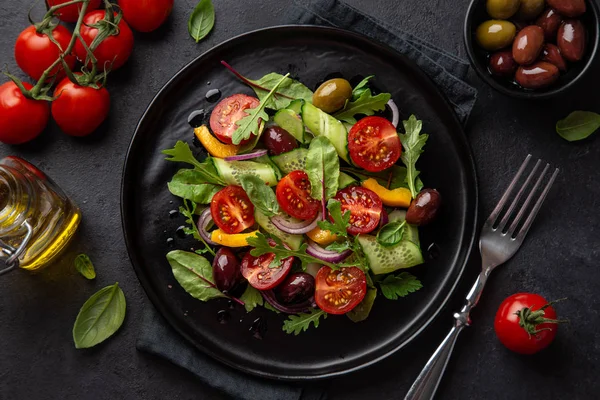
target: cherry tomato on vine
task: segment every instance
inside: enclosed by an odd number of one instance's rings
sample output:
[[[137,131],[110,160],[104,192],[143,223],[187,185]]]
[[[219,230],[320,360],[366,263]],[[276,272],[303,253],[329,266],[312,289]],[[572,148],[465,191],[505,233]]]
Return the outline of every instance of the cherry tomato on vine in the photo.
[[[113,70],[120,68],[129,58],[133,49],[134,40],[132,32],[123,18],[118,22],[118,34],[113,34],[106,37],[93,51],[93,53],[97,60],[97,66],[99,70],[110,68]],[[114,29],[114,27],[104,20],[106,14],[105,10],[96,10],[85,15],[80,31],[81,36],[89,47],[99,33],[98,25],[103,29]],[[76,41],[75,50],[77,58],[83,62],[86,58],[87,54],[85,49],[80,41]]]
[[[0,86],[0,141],[7,144],[21,144],[30,141],[39,135],[43,130],[47,124],[50,113],[49,105],[47,101],[27,99],[13,81],[9,81]],[[28,90],[32,88],[31,84],[23,82],[24,87]]]
[[[56,16],[63,21],[68,22],[74,22],[78,21],[79,11],[81,8],[81,3],[78,3],[60,8],[56,13]],[[95,10],[99,8],[102,0],[90,0],[88,4],[87,12]],[[48,6],[54,6],[62,4],[72,0],[47,0]]]
[[[172,12],[174,0],[119,0],[119,5],[128,24],[134,29],[141,32],[150,32],[155,30],[163,24]]]
[[[556,312],[549,302],[540,295],[527,293],[517,293],[505,299],[501,304],[496,314],[494,324],[495,332],[499,339],[508,349],[521,354],[534,354],[547,347],[555,339],[558,321]]]
[[[76,84],[65,78],[58,85],[55,90],[54,95],[57,99],[53,101],[51,109],[52,115],[54,119],[62,131],[72,136],[86,136],[93,132],[105,120],[108,115],[110,107],[110,97],[109,93],[105,87],[96,88]]]
[[[50,39],[45,33],[37,33],[35,26],[30,26],[21,32],[16,41],[15,46],[15,58],[18,65],[24,72],[35,80],[39,80],[45,70],[49,68],[59,57],[62,51],[66,50],[72,37],[71,32],[62,25],[58,25],[53,29],[52,34],[53,38],[59,43],[61,49],[54,43]],[[76,59],[74,55],[67,55],[64,59],[71,70],[75,65]],[[62,66],[57,66],[51,72],[49,77],[58,72],[60,78],[64,76],[64,71],[62,71]]]
[[[354,308],[364,299],[366,292],[366,278],[364,272],[356,267],[347,267],[334,270],[328,266],[324,266],[319,269],[316,278],[315,300],[319,308],[330,314],[344,314],[350,311]]]

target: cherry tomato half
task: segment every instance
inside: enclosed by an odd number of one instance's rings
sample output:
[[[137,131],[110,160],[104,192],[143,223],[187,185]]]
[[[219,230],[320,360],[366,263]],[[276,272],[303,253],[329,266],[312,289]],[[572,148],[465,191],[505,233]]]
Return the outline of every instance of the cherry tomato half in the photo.
[[[59,57],[62,51],[66,50],[72,37],[71,31],[61,25],[57,25],[52,32],[53,39],[60,45],[60,48],[54,43],[50,39],[46,34],[37,33],[35,26],[30,26],[21,32],[16,41],[15,46],[15,59],[20,68],[31,77],[36,80],[40,79],[44,71],[52,65]],[[66,55],[65,60],[71,70],[75,66],[76,60],[75,55]],[[50,76],[59,72],[59,79],[64,76],[64,71],[62,71],[62,66],[59,65],[52,70]]]
[[[232,136],[238,125],[235,123],[248,115],[244,110],[255,108],[259,105],[259,99],[243,94],[235,94],[224,99],[219,102],[211,113],[210,122],[210,127],[219,140],[227,144],[232,144]],[[245,144],[252,140],[252,137],[239,144]]]
[[[557,316],[556,312],[552,306],[548,306],[544,308],[542,313],[535,313],[549,303],[546,299],[539,295],[527,293],[517,293],[505,299],[501,304],[496,314],[494,324],[495,332],[499,339],[508,349],[521,354],[534,354],[547,347],[554,339],[556,335],[557,327],[556,320]],[[542,322],[543,320],[538,318],[543,318],[556,322]],[[522,321],[524,326],[519,326]]]
[[[366,277],[362,270],[356,267],[348,267],[337,270],[333,270],[327,266],[323,266],[318,272],[316,278],[315,300],[319,308],[330,314],[344,314],[350,311],[362,301],[366,293]]]
[[[215,194],[212,199],[211,204],[211,215],[216,225],[224,232],[230,234],[238,234],[251,226],[255,223],[254,214],[254,207],[242,187],[230,185],[226,187]]]
[[[163,24],[172,12],[174,0],[119,0],[119,5],[128,24],[134,29],[141,32],[150,32],[155,30]]]
[[[312,220],[317,216],[320,205],[318,201],[310,197],[311,187],[308,175],[303,171],[297,170],[290,173],[280,180],[276,188],[276,195],[278,203],[285,212],[295,218],[306,220]]]
[[[118,34],[106,37],[96,48],[93,53],[97,60],[97,66],[100,71],[107,67],[113,70],[120,68],[129,58],[133,49],[134,40],[132,31],[123,18],[118,22]],[[108,23],[102,22],[106,14],[106,10],[96,10],[85,15],[80,31],[82,37],[87,45],[90,46],[95,37],[98,35],[98,28],[92,26],[99,23],[109,26]],[[77,58],[83,62],[87,56],[87,52],[79,40],[75,44],[75,51]]]
[[[0,86],[0,141],[7,144],[21,144],[30,141],[39,135],[43,130],[47,124],[50,113],[50,108],[48,102],[26,98],[14,82],[10,81],[5,83]],[[28,90],[32,88],[31,84],[23,82],[24,87]]]
[[[72,136],[85,136],[91,134],[105,120],[108,115],[110,107],[110,97],[109,93],[105,87],[96,88],[81,86],[73,83],[68,78],[64,78],[58,85],[55,90],[54,94],[57,98],[52,104],[51,111],[54,119],[62,131]]]
[[[244,257],[242,261],[241,268],[242,275],[247,279],[251,286],[259,290],[267,290],[272,289],[279,285],[286,277],[290,271],[294,261],[294,257],[289,257],[282,260],[280,265],[274,268],[269,267],[271,263],[275,258],[274,253],[267,253],[257,257],[252,256],[249,251]]]
[[[82,3],[77,3],[79,4],[75,4],[60,8],[56,13],[57,17],[63,21],[68,22],[77,22]],[[99,8],[102,0],[90,0],[87,7],[86,11],[89,12],[95,10]],[[70,1],[72,0],[47,0],[48,6],[52,6],[59,5]]]
[[[348,136],[348,148],[351,159],[358,166],[363,168],[368,171],[377,172],[387,169],[396,163],[400,157],[401,153],[401,144],[396,129],[391,122],[382,117],[374,116],[369,116],[358,121],[350,130]]]
[[[376,193],[368,189],[358,186],[352,186],[339,191],[334,198],[341,203],[342,214],[347,210],[350,211],[350,226],[347,232],[353,235],[372,232],[378,226],[383,208],[382,201]]]

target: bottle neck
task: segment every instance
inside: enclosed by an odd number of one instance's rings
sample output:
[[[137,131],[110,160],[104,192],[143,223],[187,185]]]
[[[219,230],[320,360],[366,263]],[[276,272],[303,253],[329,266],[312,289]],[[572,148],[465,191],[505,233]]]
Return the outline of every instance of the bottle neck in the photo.
[[[26,176],[16,169],[6,165],[0,165],[0,239],[4,236],[12,236],[21,234],[23,229],[23,224],[30,212],[35,199],[35,194],[31,182]]]

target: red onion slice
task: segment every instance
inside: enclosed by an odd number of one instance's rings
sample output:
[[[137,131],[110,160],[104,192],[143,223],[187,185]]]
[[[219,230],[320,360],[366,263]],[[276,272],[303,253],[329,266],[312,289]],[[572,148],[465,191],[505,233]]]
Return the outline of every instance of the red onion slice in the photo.
[[[297,314],[301,313],[308,312],[310,308],[315,307],[314,296],[305,301],[297,304],[290,305],[282,304],[276,297],[272,290],[263,290],[265,291],[260,291],[262,296],[269,304],[279,311],[284,313],[291,314]]]
[[[281,231],[289,234],[303,234],[308,232],[315,228],[320,217],[320,212],[315,219],[311,221],[310,220],[306,221],[294,222],[287,219],[281,215],[277,215],[271,218],[271,222]]]
[[[345,250],[341,253],[333,251],[327,250],[318,245],[312,241],[308,241],[308,246],[306,250],[306,253],[314,257],[329,263],[337,263],[342,261],[352,254],[352,251],[349,249]]]
[[[387,103],[387,104],[390,108],[392,112],[392,124],[397,128],[399,121],[399,111],[397,106],[394,101],[391,98]]]
[[[200,236],[205,240],[207,244],[215,246],[218,244],[211,240],[211,234],[207,230],[207,228],[212,219],[210,208],[206,208],[201,214],[198,220],[197,225]]]
[[[380,219],[379,228],[381,228],[387,224],[388,224],[389,220],[389,216],[386,210],[384,208],[381,213]]]
[[[224,158],[225,161],[240,161],[252,159],[260,157],[267,154],[268,151],[265,149],[259,149],[261,150],[257,150],[250,153],[238,155],[230,156]]]

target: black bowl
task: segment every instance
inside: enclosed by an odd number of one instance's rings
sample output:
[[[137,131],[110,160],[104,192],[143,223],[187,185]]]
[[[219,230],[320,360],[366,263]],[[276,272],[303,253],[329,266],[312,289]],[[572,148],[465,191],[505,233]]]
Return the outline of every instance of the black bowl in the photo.
[[[494,77],[489,73],[488,66],[489,52],[479,47],[475,40],[475,31],[479,24],[492,18],[486,13],[486,0],[472,0],[466,14],[464,26],[464,39],[467,52],[471,65],[476,72],[486,83],[499,92],[513,97],[529,99],[543,99],[553,97],[564,92],[576,84],[588,71],[593,63],[597,52],[600,40],[600,12],[598,6],[594,0],[586,0],[587,9],[585,14],[579,18],[585,26],[587,33],[587,40],[586,51],[583,59],[576,63],[569,63],[567,72],[561,75],[559,79],[549,87],[535,90],[522,88],[511,79]]]

